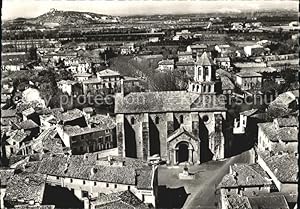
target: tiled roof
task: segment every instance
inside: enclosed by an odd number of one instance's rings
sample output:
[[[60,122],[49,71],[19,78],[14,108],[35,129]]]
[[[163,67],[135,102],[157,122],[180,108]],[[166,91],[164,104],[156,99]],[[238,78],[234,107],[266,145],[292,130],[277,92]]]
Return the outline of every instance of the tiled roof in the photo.
[[[92,77],[92,74],[88,73],[78,73],[73,76],[75,77]]]
[[[68,110],[68,111],[61,114],[59,114],[59,111],[57,115],[59,120],[64,121],[62,122],[72,121],[77,119],[83,117],[83,112],[81,110],[77,109],[71,109],[73,110]]]
[[[213,65],[213,61],[212,60],[205,51],[201,56],[200,59],[198,56],[197,59],[196,63],[197,65],[206,66],[211,66]]]
[[[120,76],[120,73],[119,72],[108,69],[104,69],[106,70],[103,70],[99,72],[97,72],[97,76],[101,76],[99,77],[106,76]]]
[[[206,49],[207,47],[207,45],[203,44],[196,44],[189,46],[193,49]]]
[[[8,201],[17,201],[24,200],[25,204],[32,200],[36,203],[42,203],[43,196],[44,192],[46,179],[46,175],[29,173],[21,173],[19,174],[15,174],[9,181],[7,187],[6,194],[4,199]]]
[[[246,68],[241,68],[240,72],[241,71],[242,72],[246,71],[250,71],[258,73],[265,73],[263,72],[270,73],[277,72],[277,69],[276,69],[272,67],[244,67]]]
[[[235,86],[231,80],[226,76],[221,76],[222,90],[224,90],[231,89],[231,90],[235,89]]]
[[[1,109],[1,118],[14,117],[16,117],[16,113],[17,113],[16,109],[11,109],[5,110]]]
[[[227,204],[228,202],[228,208],[226,209],[252,209],[252,208],[247,197],[245,196],[240,195],[236,194],[233,194],[229,196],[226,198]]]
[[[243,62],[245,63],[241,62],[237,62],[233,64],[238,68],[244,68],[251,67],[249,68],[260,67],[266,67],[266,64],[264,62],[260,63],[250,62]]]
[[[152,181],[152,170],[147,168],[146,163],[137,159],[126,158],[116,157],[117,156],[111,157],[111,161],[108,160],[108,157],[97,159],[97,153],[88,153],[84,155],[77,155],[67,156],[61,155],[45,157],[40,163],[38,170],[39,174],[40,173],[57,176],[89,180],[94,181],[123,184],[128,185],[138,185],[144,188],[148,188]]]
[[[291,92],[285,92],[277,96],[276,99],[270,103],[270,106],[283,106],[287,107],[291,102],[295,101],[297,97]]]
[[[73,85],[77,83],[76,81],[68,80],[62,80],[56,83],[58,84],[62,84],[69,85]]]
[[[32,114],[35,113],[35,109],[31,107],[27,109],[23,111],[22,110],[22,115],[23,115],[27,116]]]
[[[250,71],[242,71],[238,73],[237,72],[236,76],[241,77],[261,77],[263,76],[259,73],[254,72]]]
[[[117,93],[115,97],[115,113],[132,113],[155,112],[166,112],[170,111],[174,112],[193,111],[204,111],[215,110],[224,111],[226,110],[224,101],[221,100],[221,98],[215,95],[201,95],[201,94],[183,91],[163,91],[161,92],[133,92],[125,96],[125,97],[121,94]]]
[[[263,171],[258,165],[254,166],[249,165],[245,164],[235,164],[231,166],[232,171],[231,173],[224,176],[220,184],[219,183],[219,187],[223,188],[227,188],[243,186],[247,187],[248,186],[256,186],[271,185],[271,181],[267,180],[266,178],[266,174],[262,175]]]
[[[282,127],[278,129],[274,126],[274,123],[270,122],[266,123],[259,123],[258,126],[264,133],[269,140],[273,142],[283,141],[284,142],[297,142],[298,140],[298,133],[299,131],[297,127]]]
[[[20,129],[22,129],[26,130],[35,128],[39,127],[39,125],[35,123],[35,122],[30,119],[31,120],[26,120],[16,124],[16,126]]]
[[[251,110],[247,110],[240,113],[242,115],[246,116],[250,116],[254,114],[259,110],[257,109],[249,109]]]
[[[55,209],[55,205],[38,205],[40,206],[32,205],[17,205],[13,207],[16,209]]]
[[[67,135],[72,136],[78,136],[86,134],[93,133],[105,130],[107,129],[102,129],[107,127],[96,127],[92,128],[88,127],[81,127],[77,125],[75,126],[64,126],[64,131]]]
[[[215,58],[216,62],[230,62],[230,58],[228,57],[218,57],[220,58]]]
[[[158,62],[158,65],[174,65],[174,63],[175,63],[173,59],[169,59],[165,60],[162,60]]]
[[[16,130],[12,132],[10,136],[7,140],[7,144],[8,142],[11,146],[15,140],[16,143],[17,142],[21,142],[27,138],[28,136],[28,134],[22,130]]]
[[[289,209],[289,207],[285,198],[283,195],[275,195],[271,196],[254,196],[248,197],[248,199],[250,203],[252,209]]]
[[[136,182],[137,180],[137,188],[140,189],[152,189],[152,182],[151,180],[153,176],[153,172],[151,167],[146,167],[146,166],[144,167],[136,170],[137,177]]]
[[[279,127],[298,127],[299,124],[298,117],[297,117],[291,116],[293,117],[283,118],[277,118],[273,120],[276,120]]]
[[[9,180],[14,174],[14,169],[2,169],[1,167],[0,172],[0,187],[5,186],[6,186]]]
[[[289,153],[277,154],[271,155],[269,151],[265,151],[263,152],[259,152],[259,156],[262,158],[269,168],[280,182],[290,182],[297,183],[298,181],[298,174],[297,176],[298,170],[298,160],[295,154],[287,154]]]
[[[118,208],[127,209],[144,209],[148,208],[144,203],[135,196],[132,192],[128,191],[126,191],[122,192],[109,194],[101,194],[97,199],[95,202],[95,208],[100,209],[120,209]]]
[[[115,119],[112,118],[112,117],[105,115],[95,114],[97,115],[92,116],[89,118],[89,122],[93,124],[97,127],[102,128],[104,130],[111,129],[115,128],[116,124]]]

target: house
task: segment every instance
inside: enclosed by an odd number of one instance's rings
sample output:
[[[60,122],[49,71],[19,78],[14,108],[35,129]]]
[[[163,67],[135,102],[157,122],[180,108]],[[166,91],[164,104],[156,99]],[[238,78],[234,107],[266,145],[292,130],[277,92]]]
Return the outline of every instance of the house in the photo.
[[[26,120],[18,123],[13,124],[13,129],[23,130],[28,133],[30,138],[35,137],[39,134],[40,130],[40,128],[38,124],[33,121],[34,120],[28,119],[30,120]]]
[[[207,45],[203,44],[195,44],[187,46],[187,50],[185,51],[190,52],[191,52],[193,56],[194,60],[198,54],[201,55],[202,53],[207,51]]]
[[[244,111],[240,113],[240,115],[239,119],[237,118],[234,119],[234,123],[233,134],[245,134],[247,126],[247,125],[249,126],[248,122],[247,121],[250,117],[258,112],[258,109],[253,109],[245,111]],[[253,131],[255,130],[250,130]]]
[[[256,164],[234,164],[230,166],[229,173],[225,175],[221,181],[218,186],[218,190],[220,191],[220,195],[221,203],[222,204],[221,208],[225,208],[226,203],[226,199],[232,195],[252,196],[261,194],[262,193],[270,193],[272,182],[270,178],[260,165]]]
[[[159,42],[159,37],[149,37],[148,42],[151,43],[155,43]]]
[[[178,51],[178,55],[177,53],[178,58],[178,62],[183,63],[190,62],[194,62],[194,60],[192,56],[192,52],[184,52]]]
[[[18,174],[14,174],[8,182],[7,184],[6,193],[4,199],[4,203],[5,207],[11,208],[17,205],[22,205],[27,204],[33,206],[33,205],[38,206],[42,205],[45,188],[46,180],[47,176],[44,174],[20,173]]]
[[[17,154],[18,153],[23,142],[28,140],[29,138],[29,133],[28,133],[23,130],[15,130],[8,134],[8,137],[5,144],[5,155],[8,159],[11,155]]]
[[[244,52],[247,57],[251,56],[255,56],[268,55],[270,51],[270,49],[257,44],[258,45],[245,46],[244,48]]]
[[[174,71],[175,63],[173,59],[165,59],[167,60],[162,60],[158,62],[158,67],[157,69],[162,72],[167,72]]]
[[[57,85],[60,90],[64,93],[67,93],[69,96],[80,95],[81,89],[82,88],[80,84],[76,81],[66,80],[62,80],[58,82],[57,81]]]
[[[289,91],[278,95],[275,99],[275,100],[270,103],[268,109],[271,110],[278,111],[283,115],[285,115],[291,112],[298,110],[298,107],[299,91],[297,90],[293,91]]]
[[[17,114],[17,113],[16,109],[12,109],[2,110],[1,108],[1,126],[7,126],[12,124],[13,123],[18,123],[20,119],[20,118]]]
[[[117,208],[125,208],[129,207],[133,209],[143,209],[150,208],[149,206],[135,196],[131,191],[127,190],[127,191],[118,192],[109,194],[101,194],[96,198],[90,202],[90,208],[93,209],[97,208],[98,209]]]
[[[132,52],[136,52],[135,51],[134,43],[123,43],[123,46],[120,47],[120,54],[123,55],[128,55],[134,53]]]
[[[264,151],[258,151],[257,158],[257,162],[268,174],[272,179],[279,191],[282,192],[297,194],[298,188],[298,171],[299,173],[298,164],[298,154],[293,153],[293,154],[286,153],[282,152],[272,152],[266,150]]]
[[[236,83],[241,89],[241,90],[245,91],[254,90],[260,90],[262,86],[262,76],[261,74],[249,71],[244,71],[236,74]]]
[[[77,73],[73,75],[75,79],[76,80],[80,82],[83,81],[87,80],[92,77],[92,74],[88,73]]]
[[[39,124],[40,124],[39,117],[39,115],[38,115],[33,107],[30,107],[22,111],[23,121],[30,120],[31,120],[36,123]]]
[[[109,69],[106,69],[96,73],[97,78],[103,82],[106,88],[114,88],[118,85],[121,78],[120,73],[117,72]]]
[[[158,199],[157,192],[158,186],[157,171],[156,167],[150,167],[144,162],[140,160],[129,158],[125,158],[114,156],[101,157],[96,153],[87,153],[83,155],[73,155],[69,156],[59,155],[46,157],[34,164],[28,164],[26,169],[32,169],[30,171],[48,175],[46,181],[50,185],[68,188],[80,200],[94,203],[95,199],[103,195],[107,195],[119,192],[124,192],[129,191],[137,197],[138,199],[146,204],[151,204],[155,207]]]
[[[66,126],[67,125],[74,126],[78,125],[81,127],[86,127],[87,125],[86,120],[82,111],[78,109],[73,109],[62,113],[59,109],[57,112],[55,112],[56,115],[55,116],[59,124]]]
[[[215,45],[215,48],[214,48],[218,53],[223,54],[229,51],[230,49],[230,45]]]
[[[279,209],[290,209],[287,199],[287,195],[283,194],[271,193],[269,194],[260,194],[256,196],[249,196],[233,194],[234,195],[229,195],[225,198],[223,200],[221,209],[254,209],[263,208],[268,209],[266,208]],[[296,204],[291,204],[294,205]]]
[[[267,67],[266,63],[262,62],[257,63],[255,62],[236,62],[235,61],[234,66],[239,69],[244,68],[256,68]]]
[[[220,76],[221,83],[222,93],[225,95],[230,95],[234,93],[235,87],[234,83],[233,83],[229,77],[225,76]]]
[[[0,208],[4,208],[4,198],[6,193],[7,185],[9,181],[12,177],[14,174],[14,169],[1,168],[0,171],[0,177],[1,181],[0,186]]]
[[[117,148],[118,146],[120,156],[132,157],[145,160],[149,157],[155,154],[160,155],[162,159],[167,161],[167,164],[176,165],[185,162],[192,164],[204,162],[208,159],[222,159],[227,145],[222,130],[222,122],[226,117],[226,109],[220,98],[215,95],[202,95],[198,93],[182,91],[165,91],[161,92],[133,92],[125,96],[120,93],[116,94],[115,100],[116,126]],[[203,130],[208,130],[207,135],[203,135]],[[205,154],[212,153],[210,156]]]
[[[65,146],[70,148],[73,154],[78,154],[89,153],[104,150],[111,149],[116,147],[116,143],[115,138],[113,132],[114,127],[107,126],[105,125],[100,125],[93,127],[89,127],[71,126],[63,126],[65,127],[60,126],[57,128],[59,136],[60,136]]]
[[[229,69],[230,67],[230,58],[228,57],[217,57],[219,58],[215,58],[214,61],[214,62],[219,68],[224,69]]]
[[[287,118],[277,118],[272,121],[274,122],[260,123],[258,125],[258,143],[257,148],[260,150],[267,150],[277,152],[275,151],[280,151],[292,153],[298,153],[298,136],[299,128],[298,123],[299,123],[297,118],[292,116]]]

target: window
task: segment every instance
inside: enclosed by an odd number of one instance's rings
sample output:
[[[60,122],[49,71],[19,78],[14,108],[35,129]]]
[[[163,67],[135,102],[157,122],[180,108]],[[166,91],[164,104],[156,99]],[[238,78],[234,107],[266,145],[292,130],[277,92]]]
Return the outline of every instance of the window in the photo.
[[[83,147],[81,145],[80,150],[82,153],[83,151]]]
[[[57,175],[56,179],[59,180],[59,177]]]
[[[86,182],[85,181],[84,179],[83,182],[84,186]]]
[[[134,125],[135,123],[135,118],[133,116],[131,119],[131,124]]]
[[[99,143],[103,143],[103,137],[99,137],[99,141],[98,139]]]
[[[73,183],[73,179],[70,179],[70,183]]]
[[[205,114],[202,118],[204,122],[207,122],[209,119],[210,118],[206,115]]]
[[[110,136],[106,136],[105,141],[106,143],[110,141]]]
[[[183,115],[180,115],[179,120],[180,120],[180,124],[183,124],[184,120]]]
[[[159,124],[159,117],[156,117],[155,120],[155,124]]]
[[[128,186],[128,190],[130,190],[130,186]]]
[[[94,182],[94,186],[97,186],[97,182]]]
[[[88,192],[86,191],[82,191],[82,197],[88,197]]]
[[[117,184],[116,185],[115,183],[114,188],[117,188]]]
[[[107,182],[106,187],[109,187],[109,183],[108,184]]]

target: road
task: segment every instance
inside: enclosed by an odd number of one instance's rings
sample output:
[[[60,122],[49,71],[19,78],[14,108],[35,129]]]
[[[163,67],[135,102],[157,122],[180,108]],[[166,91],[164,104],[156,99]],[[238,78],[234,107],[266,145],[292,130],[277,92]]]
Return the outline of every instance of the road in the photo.
[[[177,191],[179,192],[181,188],[185,188],[183,194],[176,194],[176,193],[172,196],[164,196],[165,191],[162,192],[162,196],[158,198],[162,198],[164,203],[161,207],[167,208],[172,207],[170,208],[199,209],[216,209],[216,204],[218,200],[218,197],[216,197],[215,192],[216,187],[222,179],[225,174],[229,173],[229,168],[231,164],[238,163],[250,163],[250,153],[251,152],[247,151],[241,154],[227,159],[222,161],[212,161],[198,165],[194,165],[189,167],[189,172],[195,175],[195,180],[180,180],[178,177],[178,173],[182,172],[184,166],[174,167],[160,167],[158,177],[160,187],[161,186],[165,186],[171,190]],[[179,204],[175,204],[168,205],[164,199],[166,198],[175,200],[179,200]]]
[[[198,208],[204,209],[208,209],[217,208],[215,207],[216,197],[215,192],[215,188],[219,183],[222,179],[224,175],[225,175],[229,172],[229,168],[231,164],[238,163],[249,163],[250,161],[250,155],[249,151],[248,151],[233,157],[227,160],[225,164],[214,172],[214,175],[210,176],[204,184],[202,184],[198,187],[198,191],[195,193],[190,195],[187,199],[183,208],[186,209],[194,209]]]

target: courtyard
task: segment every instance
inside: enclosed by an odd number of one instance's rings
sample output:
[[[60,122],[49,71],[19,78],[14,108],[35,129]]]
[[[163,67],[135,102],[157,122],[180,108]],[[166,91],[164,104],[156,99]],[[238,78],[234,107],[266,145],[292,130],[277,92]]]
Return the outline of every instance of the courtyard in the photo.
[[[158,179],[159,189],[158,196],[159,194],[159,208],[176,208],[193,209],[197,208],[206,209],[215,209],[218,201],[215,191],[216,188],[219,183],[224,175],[228,173],[230,165],[237,163],[250,163],[251,156],[250,151],[246,151],[239,155],[220,161],[211,161],[198,165],[188,166],[189,173],[193,174],[195,178],[191,180],[182,180],[178,178],[178,174],[183,171],[184,166],[185,168],[185,163],[182,163],[178,166],[168,167],[163,165],[159,167]]]

